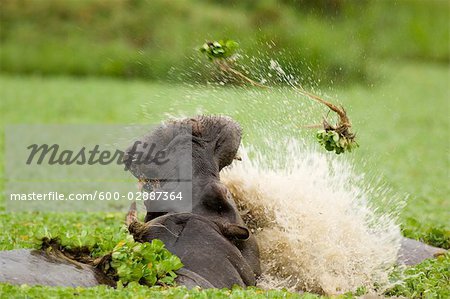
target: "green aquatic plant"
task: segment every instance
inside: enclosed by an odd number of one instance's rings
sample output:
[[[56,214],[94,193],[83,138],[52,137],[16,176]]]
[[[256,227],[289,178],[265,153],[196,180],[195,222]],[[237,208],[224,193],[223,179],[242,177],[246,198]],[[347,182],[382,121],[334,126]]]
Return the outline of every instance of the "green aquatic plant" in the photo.
[[[49,233],[37,242],[37,248],[44,250],[48,254],[53,255],[75,265],[88,264],[97,268],[109,277],[122,285],[127,285],[134,282],[144,284],[148,286],[161,285],[175,286],[176,270],[180,269],[183,265],[180,259],[165,248],[164,243],[158,239],[153,239],[151,243],[147,242],[141,243],[134,240],[133,236],[128,234],[128,231],[124,225],[113,239],[103,240],[93,240],[95,245],[85,245],[90,243],[79,244],[78,240],[66,239],[62,242],[60,237],[52,237]],[[110,250],[99,256],[95,249],[101,247]],[[108,244],[98,244],[99,241]]]
[[[339,155],[345,152],[350,152],[359,145],[354,141],[354,135],[349,136],[344,133],[346,132],[340,133],[338,129],[332,128],[328,125],[324,125],[325,129],[319,130],[316,134],[317,141],[319,141],[319,144],[323,146],[327,151],[334,152]]]
[[[337,154],[340,154],[346,151],[351,152],[353,148],[359,146],[352,139],[344,136],[340,134],[335,130],[328,130],[324,129],[320,130],[316,133],[316,137],[319,143],[328,151],[333,151]]]
[[[237,50],[239,49],[239,45],[235,40],[223,39],[225,40],[213,41],[208,41],[203,44],[198,50],[202,53],[222,71],[222,72],[230,74],[252,85],[257,86],[261,88],[267,88],[267,87],[253,80],[239,71],[234,67],[235,64],[238,59]]]
[[[219,40],[221,41],[217,41],[207,42],[202,45],[199,50],[203,53],[211,60],[228,58],[234,55],[235,55],[236,51],[239,47],[239,45],[236,41],[230,40]]]
[[[174,271],[180,269],[183,265],[180,259],[168,251],[161,240],[155,239],[150,243],[147,242],[143,243],[136,242],[130,234],[125,239],[119,242],[114,248],[111,254],[111,258],[110,265],[115,271],[120,281],[125,284],[132,282],[145,282],[146,285],[152,286],[156,284],[170,285],[174,285],[174,281],[177,276]]]
[[[385,291],[384,295],[389,297],[396,296],[395,298],[450,298],[450,252],[432,259],[427,259],[417,265],[403,269],[399,269],[390,274],[391,279],[393,283],[392,287]]]

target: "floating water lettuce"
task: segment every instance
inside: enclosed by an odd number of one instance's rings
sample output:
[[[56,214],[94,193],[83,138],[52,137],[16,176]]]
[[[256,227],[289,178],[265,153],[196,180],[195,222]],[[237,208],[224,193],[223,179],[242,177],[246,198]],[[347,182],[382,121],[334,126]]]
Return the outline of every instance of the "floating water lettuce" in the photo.
[[[174,281],[176,277],[175,271],[179,269],[183,266],[181,260],[166,249],[162,241],[155,239],[150,243],[147,242],[143,243],[136,242],[131,235],[128,235],[125,240],[120,241],[114,248],[111,254],[111,259],[110,263],[111,267],[115,269],[117,275],[120,281],[125,284],[132,282],[145,282],[146,285],[152,286],[156,284],[174,285]]]
[[[351,139],[341,135],[334,130],[324,130],[317,131],[316,136],[319,143],[328,151],[333,151],[337,154],[340,154],[346,151],[350,152],[357,144]]]
[[[294,84],[283,72],[283,76],[293,89],[303,95],[326,106],[332,111],[338,115],[339,119],[336,125],[332,125],[324,118],[323,123],[322,130],[317,132],[316,137],[320,144],[328,151],[333,151],[338,154],[348,151],[349,152],[354,148],[359,147],[355,140],[355,134],[350,131],[351,123],[343,107],[339,107],[307,91],[301,86]],[[230,74],[254,86],[262,88],[269,88],[269,86],[264,85],[252,79],[235,68],[234,67],[238,57],[236,53],[240,45],[235,41],[227,39],[228,40],[209,41],[202,45],[199,49],[201,53],[205,54],[208,59],[218,66],[222,72]]]
[[[158,239],[154,239],[151,243],[147,242],[141,243],[134,240],[132,235],[128,234],[127,230],[124,228],[120,230],[120,239],[110,240],[106,244],[94,246],[114,248],[101,256],[93,257],[94,251],[92,246],[86,245],[79,246],[72,244],[70,239],[63,245],[60,238],[48,236],[44,237],[38,241],[38,248],[76,265],[87,264],[95,267],[104,273],[105,275],[118,282],[119,285],[127,285],[131,283],[137,283],[144,284],[148,286],[161,285],[175,285],[175,279],[177,276],[175,271],[183,267],[181,260],[166,249],[164,243]]]

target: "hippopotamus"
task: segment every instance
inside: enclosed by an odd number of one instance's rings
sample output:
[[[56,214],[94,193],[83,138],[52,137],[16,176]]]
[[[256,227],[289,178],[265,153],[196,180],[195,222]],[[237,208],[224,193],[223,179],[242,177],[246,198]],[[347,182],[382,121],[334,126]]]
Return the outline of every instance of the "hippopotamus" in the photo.
[[[192,190],[187,190],[192,192],[192,209],[184,211],[168,210],[164,211],[152,212],[154,203],[150,201],[145,202],[148,211],[144,221],[147,222],[163,215],[178,212],[188,212],[213,222],[246,227],[229,190],[220,180],[220,171],[225,167],[231,164],[236,157],[241,140],[242,131],[238,123],[228,117],[222,116],[198,116],[198,117],[172,121],[162,125],[138,139],[138,147],[135,143],[126,150],[124,159],[130,171],[142,184],[143,189],[150,192],[159,190],[172,191],[173,185],[164,182],[164,178],[172,178],[172,181],[180,177],[176,167],[188,161],[192,161]],[[237,247],[257,278],[261,273],[258,244],[254,236],[250,232],[248,238],[232,238],[232,243]],[[151,147],[147,145],[152,145],[152,149],[166,153],[166,164],[144,163],[139,163],[138,156],[146,157]],[[197,265],[198,271],[206,265],[201,263]],[[255,280],[251,278],[249,285],[254,285]],[[187,152],[192,156],[189,157],[182,156]],[[199,238],[203,232],[198,230]],[[196,222],[200,218],[192,217]],[[190,151],[182,151],[188,147]]]
[[[134,176],[143,182],[142,187],[146,191],[164,190],[164,184],[152,184],[152,179],[162,177],[177,177],[174,164],[183,162],[175,156],[181,153],[172,148],[190,146],[192,162],[192,208],[190,216],[186,214],[178,214],[171,210],[156,212],[152,212],[152,202],[145,202],[148,210],[145,220],[148,223],[171,223],[177,219],[185,219],[176,225],[175,231],[183,227],[191,227],[186,223],[212,223],[212,227],[220,223],[246,228],[230,192],[220,180],[220,171],[232,163],[236,156],[241,139],[241,130],[240,125],[228,117],[218,116],[200,116],[165,123],[137,140],[142,144],[154,144],[158,150],[169,153],[170,162],[164,165],[156,165],[141,163],[135,163],[136,153],[132,152],[133,146],[129,147],[126,152],[126,158],[130,160],[129,169]],[[412,265],[446,252],[447,251],[407,238],[402,238],[398,259],[399,264]],[[251,235],[247,238],[235,238],[229,239],[240,251],[244,259],[239,259],[241,263],[250,265],[256,277],[260,275],[259,254],[258,246],[255,237]],[[191,246],[184,250],[178,243],[176,247],[168,247],[177,254],[182,253],[184,259],[204,256],[209,257],[208,253]],[[164,240],[177,240],[170,232],[157,226],[156,228],[149,228],[145,238],[137,238],[141,241],[151,240],[153,234]],[[194,263],[188,262],[190,268],[193,272],[200,273],[207,279],[214,276],[208,275],[209,265],[216,265],[212,262],[204,263],[198,261]],[[204,242],[202,230],[198,230],[197,236],[192,238],[200,243]],[[144,157],[148,150],[141,146],[138,150]],[[189,249],[199,253],[192,257],[189,253]],[[192,234],[188,229],[185,234]],[[216,227],[214,231],[222,231]]]
[[[150,221],[143,223],[138,221],[135,205],[132,205],[127,221],[129,232],[133,235],[135,240],[141,242],[150,242],[155,238],[163,241],[167,249],[179,257],[184,265],[177,273],[176,282],[189,288],[197,286],[204,288],[229,288],[235,285],[244,286],[252,286],[256,284],[256,279],[254,268],[234,243],[236,241],[246,241],[250,236],[250,231],[244,226],[223,221],[220,217],[208,217],[191,213],[170,213],[155,218]]]

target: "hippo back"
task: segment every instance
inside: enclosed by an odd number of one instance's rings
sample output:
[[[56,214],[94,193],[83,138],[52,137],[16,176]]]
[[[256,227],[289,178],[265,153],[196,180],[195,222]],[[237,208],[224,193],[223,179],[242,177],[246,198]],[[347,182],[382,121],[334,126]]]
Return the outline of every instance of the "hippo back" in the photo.
[[[168,250],[179,257],[184,265],[184,274],[182,271],[178,282],[189,287],[196,285],[203,287],[229,288],[234,285],[245,286],[252,286],[256,284],[255,275],[247,260],[231,240],[240,238],[239,233],[225,233],[221,225],[205,217],[189,213],[177,213],[159,217],[145,224],[145,229],[135,230],[132,224],[129,229],[137,241],[144,242],[149,242],[153,239],[161,239]],[[245,228],[238,227],[245,236],[241,238],[248,238],[248,230],[245,234]]]
[[[100,271],[88,265],[82,264],[73,264],[64,259],[48,255],[42,251],[38,250],[18,249],[20,250],[0,251],[0,282],[6,282],[12,284],[45,285],[50,286],[81,287],[91,287],[104,284],[115,286],[115,282],[107,277]]]

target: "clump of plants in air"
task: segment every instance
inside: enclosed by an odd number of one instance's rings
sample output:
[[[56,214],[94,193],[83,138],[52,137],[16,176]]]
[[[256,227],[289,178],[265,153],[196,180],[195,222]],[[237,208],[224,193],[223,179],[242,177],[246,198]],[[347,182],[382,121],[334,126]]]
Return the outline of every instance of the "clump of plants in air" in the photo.
[[[107,244],[96,245],[106,248],[114,248],[105,255],[95,258],[91,246],[79,246],[79,244],[62,244],[60,238],[53,238],[48,236],[41,239],[39,243],[39,248],[50,254],[54,255],[76,265],[87,264],[95,267],[99,269],[112,279],[118,282],[119,285],[127,285],[131,283],[138,283],[150,286],[158,285],[171,286],[175,285],[176,270],[180,269],[183,265],[180,259],[167,250],[161,240],[155,239],[150,243],[148,242],[141,243],[134,240],[132,235],[128,234],[125,227],[121,232],[120,239],[109,240]]]
[[[206,42],[200,49],[200,51],[206,55],[212,61],[217,58],[228,58],[234,55],[236,50],[239,48],[239,44],[236,42],[232,40],[219,40],[221,41]]]
[[[328,151],[334,151],[337,155],[347,151],[349,152],[358,146],[355,139],[356,135],[350,131],[351,123],[343,107],[339,107],[304,89],[302,86],[296,85],[283,74],[286,80],[295,91],[307,97],[324,105],[338,116],[338,120],[336,124],[330,124],[325,117],[320,130],[316,133],[316,137],[319,143]],[[239,48],[239,44],[235,41],[227,39],[228,40],[210,41],[203,44],[199,49],[203,54],[223,72],[231,75],[247,83],[260,88],[271,88],[252,79],[235,68],[238,57],[236,53]]]
[[[354,140],[354,136],[346,136],[347,132],[343,132],[339,133],[339,128],[332,127],[328,124],[324,123],[324,127],[329,129],[325,129],[319,130],[316,134],[316,138],[321,145],[328,151],[333,151],[337,154],[344,153],[346,151],[351,152],[353,148],[357,147],[358,145]]]

